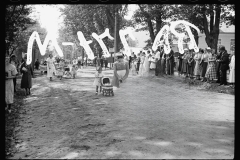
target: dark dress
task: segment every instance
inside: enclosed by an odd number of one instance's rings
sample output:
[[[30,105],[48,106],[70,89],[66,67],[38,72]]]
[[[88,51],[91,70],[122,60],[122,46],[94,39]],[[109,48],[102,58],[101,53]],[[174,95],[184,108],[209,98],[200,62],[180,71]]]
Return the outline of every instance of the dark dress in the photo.
[[[20,71],[22,74],[21,84],[21,88],[31,88],[32,86],[32,82],[33,70],[31,64],[29,65],[25,64],[27,63],[25,62],[21,65],[20,70]],[[27,71],[22,70],[23,67],[27,68]]]
[[[220,61],[220,68],[221,74],[220,72],[221,77],[221,81],[220,84],[228,85],[227,84],[227,79],[226,75],[227,71],[229,68],[229,55],[227,53],[223,53],[221,58]]]
[[[181,74],[184,74],[182,73],[186,74],[187,72],[187,65],[188,59],[187,61],[187,56],[185,53],[182,58],[183,59],[182,62]]]
[[[169,75],[173,75],[174,73],[174,53],[171,49],[171,51],[168,55],[167,66],[167,74]]]
[[[177,69],[180,74],[182,67],[182,59],[183,61],[182,56],[184,55],[180,54],[179,54],[178,58],[179,62],[178,65],[178,69]]]
[[[188,63],[187,66],[188,64],[187,71],[188,69],[187,73],[191,76],[193,76],[194,68],[194,64],[193,55],[189,55]]]

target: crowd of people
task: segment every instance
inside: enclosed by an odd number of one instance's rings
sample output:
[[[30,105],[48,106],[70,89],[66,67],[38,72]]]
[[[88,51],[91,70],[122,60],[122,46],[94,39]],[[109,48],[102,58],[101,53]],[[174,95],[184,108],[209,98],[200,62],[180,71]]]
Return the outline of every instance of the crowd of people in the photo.
[[[214,50],[209,47],[204,50],[199,48],[199,52],[194,52],[194,50],[185,48],[183,54],[173,52],[172,48],[169,54],[164,53],[163,47],[159,47],[154,53],[151,49],[146,52],[140,51],[137,55],[133,53],[129,57],[125,55],[124,60],[129,63],[129,67],[133,75],[148,76],[150,70],[155,70],[155,76],[162,75],[174,75],[174,69],[177,69],[178,75],[187,78],[191,79],[200,80],[203,82],[211,83],[215,82],[220,84],[218,85],[227,85],[227,72],[229,69],[229,79],[230,87],[234,87],[235,81],[235,56],[233,51],[230,56],[227,52],[224,46],[220,46],[217,55]]]
[[[159,47],[154,53],[151,49],[145,52],[141,50],[137,55],[133,52],[130,57],[120,52],[116,53],[115,62],[113,65],[114,74],[112,82],[113,82],[113,86],[119,87],[119,84],[124,81],[128,76],[129,70],[134,75],[138,75],[141,77],[148,76],[151,70],[155,71],[155,76],[164,75],[174,75],[174,68],[178,72],[178,76],[182,76],[188,78],[210,83],[216,82],[220,85],[227,85],[227,73],[229,70],[229,77],[228,82],[232,85],[228,85],[234,88],[235,82],[235,55],[234,51],[230,56],[227,52],[224,46],[220,46],[216,55],[215,50],[209,47],[204,50],[200,49],[197,53],[192,49],[185,48],[183,54],[177,53],[177,54],[171,49],[169,54],[164,53],[163,47]],[[21,84],[21,88],[25,90],[26,96],[31,94],[30,90],[32,86],[32,78],[34,78],[32,65],[26,65],[27,55],[25,54],[21,63],[18,62],[15,55],[9,57],[7,56],[5,60],[6,82],[6,95],[5,97],[6,107],[11,113],[11,105],[13,102],[14,93],[16,93],[16,76],[20,74],[22,75]],[[62,77],[69,74],[71,77],[75,78],[77,69],[84,65],[75,58],[72,62],[71,72],[68,63],[63,59],[56,60],[50,52],[48,59],[45,61],[47,69],[47,76],[51,81],[54,76]],[[108,66],[107,58],[99,55],[93,61],[97,69],[95,75],[94,85],[96,86],[96,95],[99,88],[101,93],[101,83],[100,79],[103,77],[102,70],[105,63],[105,70]],[[40,64],[38,60],[35,63],[35,68],[38,69]]]

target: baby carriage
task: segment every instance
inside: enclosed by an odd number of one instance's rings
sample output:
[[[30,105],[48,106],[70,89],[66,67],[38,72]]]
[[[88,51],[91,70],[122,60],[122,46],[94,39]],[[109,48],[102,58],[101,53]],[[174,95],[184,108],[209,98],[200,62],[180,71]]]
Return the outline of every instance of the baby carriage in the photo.
[[[102,80],[101,84],[102,82],[102,92],[104,96],[110,96],[110,95],[114,96],[113,87],[111,83],[110,78],[106,77],[103,77]]]

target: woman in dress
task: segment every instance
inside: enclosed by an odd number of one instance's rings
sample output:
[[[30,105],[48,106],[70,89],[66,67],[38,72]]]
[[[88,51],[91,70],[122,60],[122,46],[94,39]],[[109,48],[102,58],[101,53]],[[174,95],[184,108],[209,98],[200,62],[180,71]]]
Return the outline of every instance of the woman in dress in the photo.
[[[55,69],[54,60],[52,53],[50,53],[49,56],[46,61],[47,61],[47,77],[51,78],[50,79],[51,82],[52,80],[52,78],[55,73],[56,73]]]
[[[150,51],[149,51],[144,60],[143,67],[144,68],[143,71],[143,76],[149,76],[149,69],[150,71],[149,66],[149,61]]]
[[[178,53],[178,66],[177,70],[178,72],[178,76],[182,75],[181,74],[182,63],[183,57],[182,59],[183,55],[183,54]]]
[[[10,113],[11,113],[11,104],[13,103],[14,95],[14,89],[13,78],[15,78],[17,74],[17,71],[15,66],[11,64],[10,63],[10,57],[8,56],[6,56],[5,61],[5,94],[6,110],[7,108]]]
[[[129,64],[125,62],[124,62],[123,58],[124,58],[122,53],[116,53],[116,60],[113,65],[114,74],[113,76],[112,85],[118,88],[119,88],[120,85],[119,84],[125,81],[128,76],[129,72]]]
[[[230,86],[233,87],[234,87],[235,81],[235,53],[233,50],[231,60],[229,66],[230,70],[229,79],[229,83],[233,84]]]
[[[166,74],[166,55],[163,50],[160,54],[160,75],[162,75]]]
[[[21,64],[20,71],[22,74],[21,84],[21,88],[24,88],[26,92],[26,95],[30,95],[31,94],[30,89],[32,86],[32,77],[34,77],[32,66],[31,64],[27,65],[26,61],[27,59],[27,55],[25,55],[23,60],[25,61]]]
[[[151,61],[150,68],[151,70],[155,70],[156,67],[155,54],[154,52],[151,57]]]
[[[188,62],[188,66],[187,64],[188,68],[188,74],[190,79],[192,79],[193,78],[194,64],[193,49],[192,49],[190,50],[189,51],[189,52],[188,56],[189,54]]]
[[[208,64],[208,59],[209,53],[207,53],[211,51],[211,49],[212,48],[208,47],[205,52],[205,53],[202,54],[201,63],[202,70],[201,73],[202,81],[201,79],[202,82],[206,81],[205,75],[207,70]]]
[[[202,49],[199,49],[199,52],[197,54],[196,53],[194,57],[195,63],[194,73],[195,77],[196,80],[200,80],[201,69],[200,64],[201,59],[203,51]]]
[[[139,58],[141,58],[140,62],[139,71],[139,75],[142,76],[143,76],[144,70],[144,66],[143,66],[145,58],[145,52],[141,52],[143,53],[139,56],[142,56]]]
[[[205,76],[207,80],[208,83],[210,83],[215,79],[217,79],[216,65],[215,61],[216,63],[216,55],[215,57],[214,53],[212,53],[208,55],[208,66]]]
[[[173,75],[174,73],[174,52],[172,49],[171,51],[167,56],[167,74],[169,75]]]
[[[182,58],[183,59],[182,62],[181,74],[183,74],[186,78],[187,76],[187,70],[188,56],[188,49],[186,48],[185,47],[184,52]]]

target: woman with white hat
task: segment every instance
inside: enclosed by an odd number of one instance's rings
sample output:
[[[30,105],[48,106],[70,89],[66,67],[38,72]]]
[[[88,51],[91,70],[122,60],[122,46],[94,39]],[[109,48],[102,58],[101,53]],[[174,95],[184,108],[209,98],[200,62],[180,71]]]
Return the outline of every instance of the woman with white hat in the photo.
[[[11,104],[13,103],[14,93],[14,89],[13,78],[15,78],[17,73],[16,67],[10,63],[10,57],[8,56],[6,56],[5,61],[5,100],[7,107],[6,105],[6,109],[10,110],[8,111],[11,112]]]
[[[126,61],[125,63],[123,58],[124,58],[122,53],[119,52],[115,54],[116,58],[116,62],[114,62],[113,67],[114,73],[112,83],[112,85],[118,88],[119,88],[120,85],[119,84],[125,81],[128,76],[129,72],[129,65]]]

